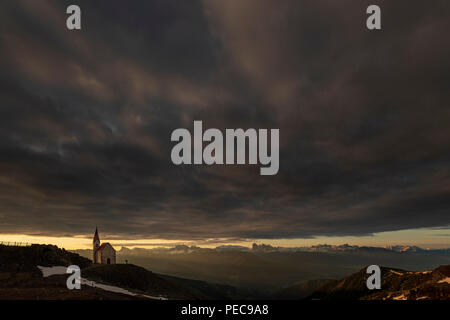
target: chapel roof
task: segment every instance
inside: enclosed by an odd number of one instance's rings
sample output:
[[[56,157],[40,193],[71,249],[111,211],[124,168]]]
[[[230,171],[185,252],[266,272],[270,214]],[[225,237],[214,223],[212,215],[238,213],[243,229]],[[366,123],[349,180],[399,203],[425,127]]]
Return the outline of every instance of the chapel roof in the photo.
[[[102,250],[106,247],[108,246],[112,248],[114,250],[115,250],[110,243],[106,242],[108,243],[104,243],[100,245],[100,246],[97,250],[97,251],[101,251]]]

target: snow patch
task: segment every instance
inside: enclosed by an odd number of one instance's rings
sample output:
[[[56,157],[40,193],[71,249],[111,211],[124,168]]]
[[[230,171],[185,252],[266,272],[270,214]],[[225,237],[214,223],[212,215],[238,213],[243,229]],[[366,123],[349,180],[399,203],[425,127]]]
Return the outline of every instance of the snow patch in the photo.
[[[392,270],[389,270],[390,272],[395,274],[403,276],[403,273]]]
[[[67,274],[66,269],[67,271],[67,267],[61,266],[55,266],[49,267],[37,266],[40,270],[42,273],[43,277],[48,277],[54,275],[58,275]]]
[[[428,274],[432,272],[432,271],[427,270],[427,271],[418,272],[416,273],[423,274]]]
[[[154,296],[139,294],[134,293],[127,290],[119,287],[101,284],[94,281],[83,278],[81,278],[81,284],[111,292],[124,294],[132,296],[140,296],[151,299],[162,300],[168,300],[167,298],[160,296]],[[48,277],[54,275],[58,275],[67,274],[67,267],[63,266],[55,266],[49,267],[37,266],[42,273],[43,277]]]
[[[437,282],[439,283],[446,283],[450,284],[450,277],[448,277],[443,279],[442,279]]]
[[[407,297],[403,294],[400,295],[392,298],[394,299],[392,300],[407,300]]]
[[[163,300],[168,300],[167,298],[159,296],[152,296],[134,293],[127,290],[119,287],[101,284],[84,278],[81,278],[81,284],[96,288],[99,288],[106,291],[117,293],[119,293],[132,296],[141,296],[152,299]]]

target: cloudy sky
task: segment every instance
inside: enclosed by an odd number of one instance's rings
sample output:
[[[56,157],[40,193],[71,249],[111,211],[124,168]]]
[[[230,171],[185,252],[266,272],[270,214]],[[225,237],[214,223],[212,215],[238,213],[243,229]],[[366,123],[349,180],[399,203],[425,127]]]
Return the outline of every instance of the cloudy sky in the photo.
[[[382,10],[382,31],[368,31],[365,24],[368,1],[262,1],[258,0],[204,1],[55,1],[1,1],[0,7],[0,234],[32,235],[65,237],[90,235],[97,224],[106,236],[117,239],[215,240],[236,241],[247,239],[309,239],[313,237],[366,237],[384,232],[407,230],[409,238],[423,237],[423,229],[438,233],[442,243],[448,243],[450,220],[450,40],[450,4],[447,0],[425,1],[377,1]],[[171,132],[177,128],[193,128],[193,120],[202,120],[204,128],[280,128],[280,169],[276,176],[259,176],[259,166],[231,165],[175,166],[171,161]],[[69,31],[66,27],[66,6],[77,3],[82,9],[82,31]]]

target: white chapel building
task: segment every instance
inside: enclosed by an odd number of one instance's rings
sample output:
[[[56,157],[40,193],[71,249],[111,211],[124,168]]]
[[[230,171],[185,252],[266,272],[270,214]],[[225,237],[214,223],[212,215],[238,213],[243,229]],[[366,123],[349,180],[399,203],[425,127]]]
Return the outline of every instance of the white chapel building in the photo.
[[[116,251],[112,246],[110,243],[106,243],[100,244],[100,241],[97,228],[96,228],[93,240],[93,260],[94,264],[116,264]]]

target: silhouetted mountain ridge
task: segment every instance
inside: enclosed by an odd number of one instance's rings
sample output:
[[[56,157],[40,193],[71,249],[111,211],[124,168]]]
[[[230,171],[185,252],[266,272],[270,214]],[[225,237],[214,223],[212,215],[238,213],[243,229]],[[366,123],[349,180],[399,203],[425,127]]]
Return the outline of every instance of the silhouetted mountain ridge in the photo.
[[[26,247],[0,245],[0,299],[134,299],[145,299],[143,295],[173,299],[232,299],[236,291],[234,287],[212,284],[202,281],[177,278],[156,274],[144,268],[131,264],[97,265],[92,264],[91,260],[53,245],[34,245]],[[45,278],[37,267],[42,265],[47,267],[77,265],[81,268],[81,277],[102,284],[118,287],[142,296],[132,296],[120,293],[110,292],[101,289],[83,285],[81,290],[67,290],[66,282],[68,275],[53,275]]]
[[[367,268],[364,268],[357,272],[340,280],[331,281],[325,284],[314,292],[308,299],[317,300],[353,300],[357,299],[366,300],[450,300],[450,265],[445,266],[441,266],[433,270],[417,272],[407,271],[393,268],[381,267],[381,289],[368,290],[366,280],[371,275],[366,272]]]
[[[17,272],[41,272],[36,267],[37,265],[44,266],[62,266],[77,265],[81,268],[84,268],[88,266],[92,263],[90,259],[80,256],[79,254],[61,249],[54,245],[42,245],[32,244],[34,245],[21,247],[0,245],[0,271]]]

